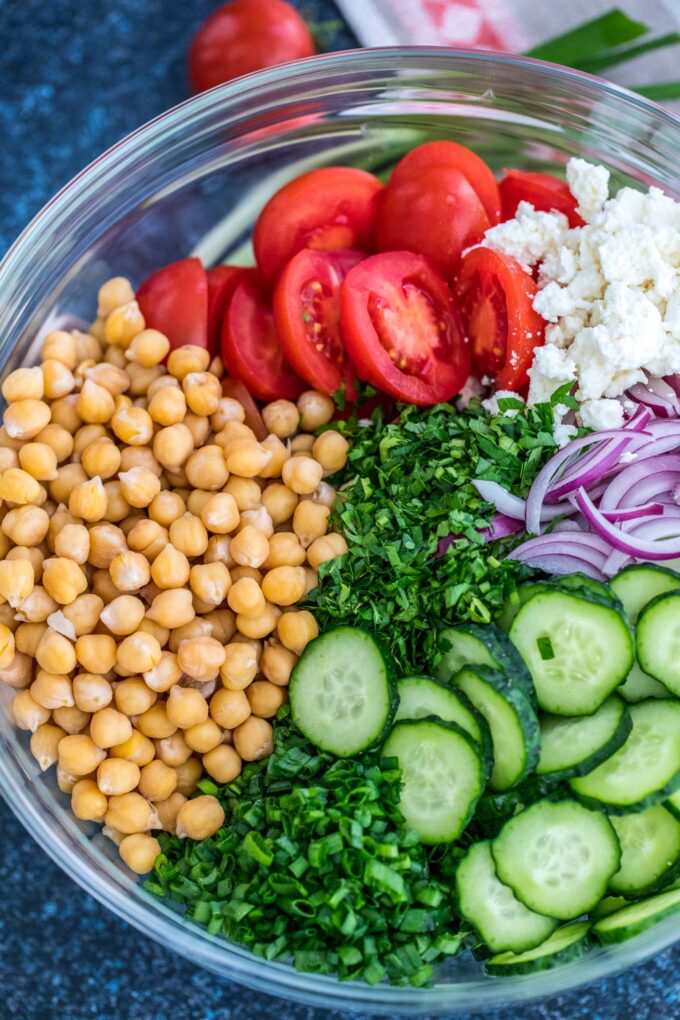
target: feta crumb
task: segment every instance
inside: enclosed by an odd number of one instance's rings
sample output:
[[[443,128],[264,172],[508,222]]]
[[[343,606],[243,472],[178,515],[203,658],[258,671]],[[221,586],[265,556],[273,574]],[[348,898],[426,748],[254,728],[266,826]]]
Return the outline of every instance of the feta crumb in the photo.
[[[623,406],[618,400],[612,399],[585,400],[581,405],[580,412],[582,424],[587,428],[598,430],[618,428],[623,424],[624,418]]]
[[[564,241],[569,229],[567,217],[559,212],[538,212],[529,202],[520,202],[514,218],[490,228],[486,232],[483,244],[509,255],[517,260],[528,270],[551,255],[555,257]]]
[[[586,223],[591,222],[601,210],[608,197],[608,190],[610,174],[605,167],[591,164],[582,159],[573,158],[568,161],[566,172],[567,181],[570,190],[577,202],[577,211]]]
[[[500,411],[498,401],[510,398],[524,402],[520,396],[515,391],[502,390],[498,390],[487,399],[482,402],[482,406],[489,414],[494,416],[503,413],[505,417],[514,418],[519,414],[519,408],[510,408],[502,412]]]
[[[553,430],[553,437],[555,441],[560,448],[568,444],[576,435],[578,430],[574,425],[559,423],[561,424],[556,424]]]

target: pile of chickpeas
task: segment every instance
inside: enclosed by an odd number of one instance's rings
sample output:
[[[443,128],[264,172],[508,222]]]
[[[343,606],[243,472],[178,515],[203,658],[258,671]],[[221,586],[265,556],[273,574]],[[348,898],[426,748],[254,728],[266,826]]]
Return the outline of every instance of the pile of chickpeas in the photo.
[[[58,786],[69,795],[77,818],[101,823],[127,865],[140,875],[150,871],[161,848],[150,832],[160,829],[197,840],[213,835],[225,821],[218,798],[194,794],[204,773],[220,784],[232,782],[246,763],[273,752],[272,718],[286,699],[289,676],[302,650],[319,632],[312,613],[295,607],[317,583],[317,566],[347,550],[343,537],[328,530],[335,490],[323,479],[345,465],[348,442],[335,430],[310,434],[331,419],[335,405],[326,395],[308,390],[296,403],[278,399],[261,411],[268,435],[260,441],[245,421],[245,407],[222,393],[222,361],[195,345],[173,349],[164,334],[146,327],[129,281],[119,277],[107,281],[98,293],[98,315],[88,333],[55,331],[45,336],[40,366],[17,369],[5,378],[1,392],[7,403],[0,439],[0,680],[16,689],[11,711],[17,726],[31,732],[30,748],[42,771],[56,765]]]

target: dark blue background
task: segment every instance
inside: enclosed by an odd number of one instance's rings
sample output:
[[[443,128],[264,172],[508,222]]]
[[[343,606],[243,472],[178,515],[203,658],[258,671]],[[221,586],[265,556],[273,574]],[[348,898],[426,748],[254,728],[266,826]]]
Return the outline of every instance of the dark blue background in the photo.
[[[0,253],[4,250],[41,206],[81,168],[129,131],[186,97],[185,52],[193,30],[216,5],[210,0],[25,0],[0,0]],[[279,1002],[224,982],[171,954],[112,916],[74,885],[32,842],[4,805],[0,803],[0,1017],[21,1020],[79,1020],[90,1017],[123,1020],[185,1020],[245,1020],[277,1014],[284,1020],[319,1020],[322,1012]],[[625,975],[574,994],[521,1010],[524,1020],[580,1018],[584,1020],[612,1020],[629,1015],[639,1020],[680,1017],[680,950],[675,949]],[[317,22],[338,16],[330,0],[296,0],[305,14]],[[332,35],[329,49],[354,46],[352,35],[339,28]],[[504,1020],[519,1014],[505,1012],[486,1015]],[[324,1013],[331,1020],[342,1014]]]

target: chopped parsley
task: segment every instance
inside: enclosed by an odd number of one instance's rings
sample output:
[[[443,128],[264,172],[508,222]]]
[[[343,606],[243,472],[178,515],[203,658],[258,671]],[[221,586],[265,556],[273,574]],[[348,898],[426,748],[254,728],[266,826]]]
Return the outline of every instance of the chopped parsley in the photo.
[[[435,963],[460,951],[467,932],[456,921],[442,848],[424,848],[415,833],[402,827],[403,818],[399,810],[400,776],[395,759],[379,759],[378,753],[341,761],[315,749],[291,724],[287,708],[283,708],[276,723],[276,751],[269,759],[248,765],[237,780],[222,789],[206,778],[199,785],[203,792],[218,795],[227,813],[225,825],[212,837],[197,843],[164,833],[159,836],[162,852],[145,887],[155,894],[172,898],[185,905],[187,916],[269,960],[292,961],[297,969],[375,983],[386,979],[394,983],[424,985],[431,980]]]
[[[425,409],[401,404],[397,422],[386,423],[377,411],[368,425],[352,419],[339,425],[352,442],[348,462],[342,474],[334,480],[342,489],[334,508],[335,523],[349,544],[348,554],[320,566],[321,585],[309,595],[321,630],[342,623],[366,626],[382,633],[401,671],[429,671],[439,657],[438,630],[457,622],[487,623],[499,614],[506,599],[529,573],[526,567],[502,557],[514,542],[507,539],[485,544],[481,531],[488,526],[496,510],[481,498],[471,483],[476,477],[496,481],[519,496],[525,497],[536,474],[555,449],[554,407],[571,401],[563,387],[549,402],[528,409],[521,400],[510,398],[499,400],[499,414],[491,416],[475,400],[462,412],[449,402]],[[440,558],[435,556],[439,539],[449,535],[460,536]]]

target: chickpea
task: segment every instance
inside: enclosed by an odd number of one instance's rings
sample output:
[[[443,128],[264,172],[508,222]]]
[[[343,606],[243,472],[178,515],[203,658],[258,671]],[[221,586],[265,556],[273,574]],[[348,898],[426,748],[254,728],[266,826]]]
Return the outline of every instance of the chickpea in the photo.
[[[227,599],[229,606],[235,613],[250,617],[257,617],[263,613],[265,606],[265,597],[260,586],[255,580],[248,578],[241,578],[231,587],[227,595]]]
[[[166,357],[170,350],[170,342],[164,334],[154,329],[145,329],[134,337],[125,352],[126,359],[147,368],[159,365]]]
[[[231,585],[231,580],[228,568],[221,562],[206,564],[197,564],[191,567],[189,583],[193,594],[210,607],[215,607],[221,605],[226,597]]]
[[[94,743],[99,747],[107,749],[125,742],[132,736],[132,725],[126,715],[109,706],[100,710],[93,715],[90,722],[90,735]]]
[[[112,796],[109,800],[105,820],[106,825],[116,829],[120,832],[128,834],[143,832],[158,827],[158,820],[154,810],[147,800],[135,791],[118,796]]]
[[[106,316],[104,324],[104,337],[108,344],[117,346],[125,350],[130,344],[133,338],[145,329],[145,320],[139,308],[137,301],[133,299],[115,308]]]
[[[6,432],[10,438],[23,441],[33,439],[50,422],[51,412],[49,405],[42,400],[27,399],[11,403],[4,412],[3,421]]]
[[[155,807],[163,830],[174,834],[176,826],[176,819],[180,809],[187,801],[187,798],[176,790],[167,800],[155,802]]]
[[[96,745],[90,737],[84,734],[64,735],[58,746],[58,758],[60,766],[66,771],[76,776],[85,776],[95,771],[100,763],[106,756],[106,752]]]
[[[166,490],[162,490],[154,499],[148,507],[148,516],[162,526],[167,528],[176,520],[186,512],[186,506],[183,500],[177,493]]]
[[[124,393],[129,387],[129,377],[123,368],[105,362],[84,367],[83,377],[90,380],[108,391],[114,398]],[[76,372],[77,376],[86,363],[84,361],[83,366],[78,366]]]
[[[97,337],[95,337],[92,330],[88,333],[84,333],[80,331],[74,330],[73,335],[75,341],[76,359],[76,365],[81,362],[88,359],[96,361],[103,357],[103,350],[102,345]],[[101,338],[103,342],[103,323],[102,321]]]
[[[179,810],[176,820],[176,833],[179,838],[188,838],[196,840],[207,839],[218,831],[224,823],[225,817],[224,810],[216,798],[208,795],[202,795],[186,802]]]
[[[333,473],[343,468],[347,461],[349,445],[345,437],[335,430],[328,430],[320,435],[315,441],[312,452],[313,456],[322,466],[325,472]]]
[[[55,709],[52,714],[53,721],[63,729],[68,734],[75,734],[83,732],[87,727],[91,718],[89,713],[81,711],[76,705],[69,707],[63,707]]]
[[[90,552],[90,534],[84,525],[74,524],[69,524],[64,526],[55,537],[54,550],[57,557],[70,558],[79,565],[87,563]]]
[[[192,750],[200,754],[206,753],[222,742],[223,734],[221,729],[213,719],[209,718],[203,722],[194,725],[183,730],[185,741]],[[178,783],[179,791],[188,794],[188,790]],[[197,778],[200,778],[200,773]]]
[[[58,424],[53,423],[46,426],[35,438],[35,443],[46,445],[52,449],[56,458],[58,463],[62,462],[72,455],[73,447],[73,439],[71,434],[64,428]]]
[[[215,638],[207,636],[197,636],[180,642],[177,653],[178,665],[186,675],[199,682],[204,683],[216,677],[225,659],[225,649]]]
[[[34,654],[37,662],[41,669],[53,674],[68,674],[76,667],[76,654],[72,642],[62,635],[52,630],[48,627],[41,636]],[[22,627],[43,627],[43,624],[23,624]]]
[[[98,316],[103,319],[116,308],[134,301],[135,295],[131,284],[125,277],[112,277],[100,286],[98,293]]]
[[[261,498],[263,507],[267,510],[274,525],[278,526],[288,520],[293,514],[298,503],[298,495],[282,483],[277,482],[269,485],[263,490]]]
[[[220,431],[220,445],[224,447],[230,442],[235,439],[243,439],[256,440],[255,432],[248,426],[239,421],[234,420],[226,423]]]
[[[0,498],[11,504],[22,505],[35,502],[40,496],[40,485],[36,479],[20,468],[9,468],[0,475]],[[51,487],[56,483],[52,482]]]
[[[156,756],[166,764],[174,768],[186,762],[192,753],[192,749],[187,744],[182,731],[178,729],[168,737],[155,740],[155,744]]]
[[[150,471],[160,478],[163,472],[163,469],[156,459],[150,447],[146,446],[136,446],[124,446],[121,451],[121,470],[126,471],[136,467],[142,467]]]
[[[317,539],[310,545],[307,551],[307,558],[310,565],[316,570],[321,564],[344,554],[349,550],[345,538],[337,533],[333,533]]]
[[[227,397],[221,397],[217,409],[212,413],[210,422],[212,430],[216,433],[222,430],[228,422],[244,423],[245,413],[243,406],[237,400]]]
[[[108,803],[106,796],[101,792],[94,780],[90,779],[81,779],[74,784],[71,797],[71,807],[76,817],[83,820],[102,822],[107,811]]]
[[[56,330],[46,334],[41,351],[41,358],[43,361],[54,358],[60,361],[72,370],[77,364],[76,344],[75,337],[70,333],[63,330]]]
[[[191,454],[186,463],[184,468],[188,482],[191,486],[211,492],[216,492],[223,488],[228,478],[228,471],[222,451],[218,445],[208,445],[202,447]]]
[[[67,606],[87,589],[87,579],[80,566],[72,560],[64,557],[56,557],[44,561],[42,582],[43,586],[50,596],[59,604]]]
[[[247,510],[256,509],[260,505],[261,497],[261,489],[257,482],[251,478],[241,478],[235,475],[230,477],[224,489],[224,491],[233,497],[240,512]]]
[[[61,707],[71,707],[75,703],[71,680],[65,675],[50,673],[41,668],[37,672],[30,689],[31,695],[36,702],[45,708],[52,710]]]
[[[12,372],[7,376],[2,384],[1,390],[3,398],[8,404],[29,399],[36,400],[41,400],[44,392],[42,373],[40,367],[22,367]]]
[[[184,345],[171,351],[167,361],[168,372],[177,379],[181,381],[190,373],[201,373],[206,371],[210,362],[210,354],[205,348],[194,345]]]
[[[100,477],[96,476],[75,486],[69,497],[69,510],[74,516],[93,523],[101,520],[106,514],[108,501],[106,491]]]
[[[15,695],[11,705],[11,710],[13,719],[18,728],[35,733],[39,726],[49,722],[51,715],[50,709],[39,704],[33,697],[30,690],[21,690]]]
[[[16,545],[25,546],[35,546],[40,544],[47,534],[49,523],[49,516],[43,508],[31,505],[23,505],[7,512],[1,523],[2,530]]]
[[[251,715],[251,708],[244,690],[240,689],[219,688],[215,693],[210,702],[210,717],[223,729],[231,730],[243,723]]]
[[[140,768],[149,763],[155,757],[155,748],[152,740],[139,731],[134,729],[128,741],[110,748],[111,757],[123,758],[134,763],[140,767]]]
[[[160,625],[176,632],[179,628],[191,622],[195,615],[192,600],[192,594],[188,589],[176,588],[162,591],[154,597],[151,605],[147,613],[147,618]]]
[[[275,534],[271,537],[269,547],[269,555],[263,564],[264,568],[270,571],[274,569],[289,566],[294,568],[302,566],[306,559],[305,551],[294,533],[282,531]]]
[[[44,635],[49,632],[49,627],[45,624],[41,624],[23,623],[18,626],[14,634],[16,650],[35,659],[37,649]]]
[[[253,478],[266,468],[272,457],[272,453],[255,440],[245,439],[238,439],[230,441],[224,451],[228,472],[244,478]]]
[[[182,423],[187,411],[187,406],[184,394],[176,385],[167,385],[159,388],[151,395],[147,410],[153,421],[164,427],[168,427]]]
[[[113,582],[120,592],[134,592],[145,586],[150,581],[150,566],[145,557],[140,553],[130,551],[126,551],[118,554],[114,557],[109,566],[110,575]]]
[[[131,833],[122,840],[119,846],[119,852],[122,859],[129,869],[140,875],[146,874],[152,871],[157,857],[161,852],[160,844],[156,838],[144,833]]]
[[[305,431],[314,431],[329,422],[335,413],[336,405],[330,397],[313,390],[309,390],[302,393],[297,402],[297,406],[300,416],[300,427]]]
[[[33,678],[33,663],[30,657],[17,651],[8,666],[0,668],[0,681],[15,689],[23,689],[29,686]]]
[[[233,747],[222,743],[205,754],[202,759],[202,763],[205,770],[215,781],[221,784],[228,784],[232,782],[240,775],[242,767],[241,759]]]
[[[275,716],[279,709],[287,701],[287,693],[284,687],[273,684],[265,679],[252,683],[246,693],[250,706],[253,715],[264,718],[271,718]]]
[[[262,411],[262,417],[265,425],[269,432],[281,439],[287,438],[295,434],[299,426],[300,416],[298,409],[291,401],[280,399],[265,406]]]
[[[0,628],[0,669],[7,668],[11,663],[16,652],[14,633],[7,626],[1,623]],[[21,606],[27,601],[25,599]]]
[[[182,676],[182,670],[179,665],[176,654],[170,651],[162,651],[160,661],[151,669],[144,672],[143,677],[146,684],[152,692],[161,693],[169,690],[174,684],[178,683]]]
[[[144,467],[134,467],[128,471],[119,473],[122,494],[130,506],[138,508],[146,508],[160,491],[161,485],[160,480],[155,473]]]
[[[59,753],[59,744],[66,735],[64,729],[46,722],[38,727],[32,735],[30,742],[30,749],[40,768],[44,772],[57,762]]]
[[[262,583],[262,594],[268,602],[281,606],[289,606],[298,601],[303,597],[305,589],[305,576],[303,568],[299,566],[278,566],[269,571],[265,576]]]
[[[279,618],[277,624],[277,630],[278,638],[284,646],[299,656],[308,643],[318,636],[318,626],[312,614],[306,610],[283,613]]]
[[[77,660],[82,667],[84,672],[94,674],[98,673],[103,674],[109,672],[113,667],[116,661],[117,650],[115,640],[107,635],[90,634],[77,638],[75,645],[75,649]]]
[[[258,668],[257,656],[248,643],[233,642],[225,647],[225,659],[220,670],[220,674],[225,689],[232,691],[239,691],[248,686],[257,674]],[[221,692],[219,690],[213,697],[211,705]],[[233,728],[229,725],[225,724],[225,728]]]
[[[252,525],[248,524],[232,538],[230,545],[230,552],[236,563],[243,566],[258,567],[264,563],[269,553],[269,542],[266,536]]]
[[[191,568],[187,556],[168,542],[157,555],[151,566],[151,578],[158,588],[164,590],[174,588],[179,588],[185,585],[189,579]]]
[[[274,747],[272,726],[265,720],[251,714],[241,725],[234,729],[233,735],[234,747],[243,761],[254,761],[266,757],[272,753]]]
[[[192,433],[184,423],[177,423],[160,429],[156,434],[153,440],[153,452],[157,460],[164,468],[172,470],[184,465],[194,448],[194,441]]]
[[[287,486],[300,495],[309,495],[316,489],[322,478],[323,469],[317,461],[310,457],[297,453],[284,463],[282,470],[282,479]]]
[[[256,639],[260,639],[269,635],[275,628],[281,611],[275,606],[269,603],[265,603],[264,611],[259,616],[246,616],[242,614],[237,614],[236,621],[238,631],[245,637]]]
[[[139,791],[148,801],[165,801],[175,792],[177,785],[177,774],[174,768],[157,759],[144,766],[141,772],[139,783]]]
[[[230,538],[225,535],[213,535],[209,540],[207,549],[203,559],[205,563],[221,562],[229,568],[236,566],[230,551]]]
[[[211,497],[211,492],[198,488],[191,491],[187,500],[187,510],[195,516],[200,516],[204,506]]]
[[[151,670],[161,659],[161,647],[157,639],[153,635],[140,631],[124,638],[117,648],[116,661],[121,668],[131,674],[141,674]]]
[[[72,625],[76,638],[92,633],[97,625],[105,603],[99,596],[93,593],[79,595],[71,604],[63,607],[62,616]]]
[[[18,468],[21,464],[21,468],[29,474],[36,477],[33,471],[25,464],[20,461],[19,453],[28,446],[37,445],[42,445],[30,443],[20,447],[18,454],[16,450],[6,447],[0,447],[0,473],[13,468]]]
[[[127,544],[125,536],[122,530],[114,524],[109,523],[94,526],[89,530],[90,546],[89,561],[95,568],[108,569],[117,556],[127,551]]]
[[[270,435],[263,440],[261,444],[262,449],[270,454],[270,459],[267,465],[260,470],[260,478],[278,478],[282,472],[283,466],[291,456],[291,453],[287,446],[276,436]]]
[[[199,416],[207,416],[216,412],[220,405],[222,394],[220,382],[215,376],[208,372],[189,372],[182,378],[182,387],[190,411]]]
[[[187,512],[171,524],[169,531],[170,542],[189,558],[201,556],[205,553],[208,543],[208,534],[200,518]]]
[[[80,673],[73,679],[72,692],[75,705],[83,712],[94,713],[110,704],[113,696],[113,690],[108,681],[101,675],[86,673]]]
[[[295,511],[293,518],[293,529],[299,540],[302,547],[306,549],[317,539],[325,535],[329,527],[330,508],[320,503],[316,503],[309,499],[305,499],[300,502]]]
[[[96,775],[98,788],[107,796],[119,796],[131,792],[137,788],[141,775],[139,766],[133,762],[122,758],[106,758],[98,767]]]
[[[225,492],[220,492],[209,496],[200,513],[201,520],[207,530],[214,534],[225,535],[235,530],[239,523],[239,510],[234,497]]]
[[[263,534],[269,539],[274,533],[274,528],[272,520],[266,508],[261,506],[254,510],[247,510],[242,513],[239,527],[239,531],[248,526],[252,526]]]
[[[137,630],[143,619],[146,611],[143,603],[140,599],[130,595],[121,595],[108,604],[101,612],[101,621],[111,633],[120,636],[128,636]]]
[[[297,454],[311,454],[315,439],[313,435],[302,433],[300,433],[291,440],[289,440],[290,451],[292,455]]]
[[[46,443],[33,441],[25,444],[18,452],[18,460],[21,468],[38,481],[50,481],[57,477],[57,458],[53,448]],[[7,466],[16,466],[15,463]]]

